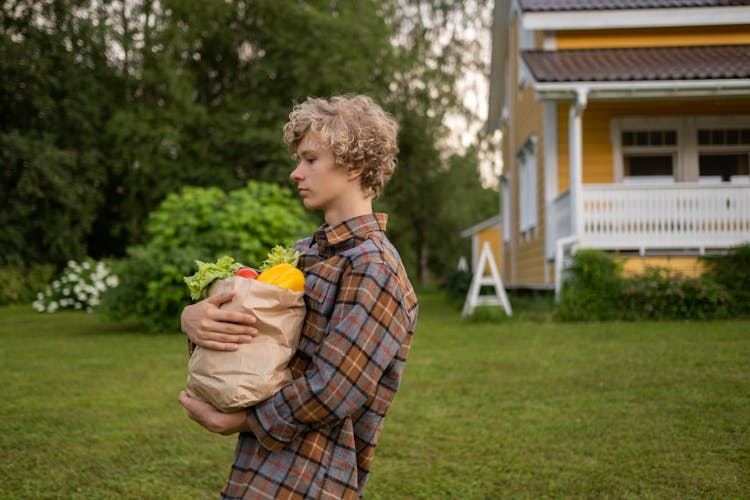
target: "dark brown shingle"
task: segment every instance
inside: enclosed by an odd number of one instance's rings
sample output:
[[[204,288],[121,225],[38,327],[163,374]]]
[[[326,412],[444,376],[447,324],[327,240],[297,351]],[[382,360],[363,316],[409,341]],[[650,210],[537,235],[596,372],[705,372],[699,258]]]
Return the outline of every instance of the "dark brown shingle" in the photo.
[[[750,78],[750,45],[725,45],[717,46],[662,47],[544,51],[536,50],[522,52],[523,58],[537,82],[612,81],[691,80],[731,79]]]
[[[750,5],[750,0],[521,0],[521,8],[524,12],[541,11],[568,11],[591,10],[614,10],[637,9],[670,8],[711,7],[744,6]]]

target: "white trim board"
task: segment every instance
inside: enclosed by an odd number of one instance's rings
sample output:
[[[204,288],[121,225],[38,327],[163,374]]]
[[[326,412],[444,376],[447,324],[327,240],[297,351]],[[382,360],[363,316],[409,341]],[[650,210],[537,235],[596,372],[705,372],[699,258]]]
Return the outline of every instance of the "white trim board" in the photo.
[[[750,6],[729,6],[724,7],[663,8],[647,9],[636,9],[573,11],[557,11],[523,12],[521,17],[525,30],[557,30],[633,28],[684,26],[731,25],[750,23]]]

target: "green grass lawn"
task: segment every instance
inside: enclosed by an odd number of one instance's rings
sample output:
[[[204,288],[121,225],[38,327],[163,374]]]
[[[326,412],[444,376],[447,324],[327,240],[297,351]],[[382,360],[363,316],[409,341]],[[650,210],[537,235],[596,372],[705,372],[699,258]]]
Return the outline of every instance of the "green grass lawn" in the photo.
[[[435,293],[422,293],[419,325],[403,384],[391,410],[376,455],[367,497],[372,499],[603,498],[750,498],[750,322],[690,322],[567,324],[515,320],[503,323],[467,323]],[[231,464],[235,438],[211,435],[186,418],[176,398],[186,379],[186,340],[181,334],[146,335],[127,324],[106,322],[101,316],[74,313],[38,314],[29,307],[0,307],[0,498],[216,498]]]

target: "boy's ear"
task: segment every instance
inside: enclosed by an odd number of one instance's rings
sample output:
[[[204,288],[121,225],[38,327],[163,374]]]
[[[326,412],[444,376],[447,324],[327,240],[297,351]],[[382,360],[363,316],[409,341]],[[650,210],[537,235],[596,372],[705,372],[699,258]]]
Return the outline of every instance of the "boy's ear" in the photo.
[[[358,178],[362,176],[364,169],[364,159],[356,164],[348,168],[347,172],[349,180],[353,180]]]

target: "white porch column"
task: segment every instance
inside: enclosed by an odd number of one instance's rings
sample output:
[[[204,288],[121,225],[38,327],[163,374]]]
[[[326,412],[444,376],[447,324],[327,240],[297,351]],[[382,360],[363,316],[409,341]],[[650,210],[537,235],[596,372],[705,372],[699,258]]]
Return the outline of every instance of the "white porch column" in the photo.
[[[576,88],[576,100],[570,104],[569,111],[569,121],[568,125],[569,145],[569,174],[571,209],[571,224],[572,234],[576,239],[580,238],[583,232],[583,223],[582,184],[582,115],[587,103],[587,96],[588,92],[586,88]]]

